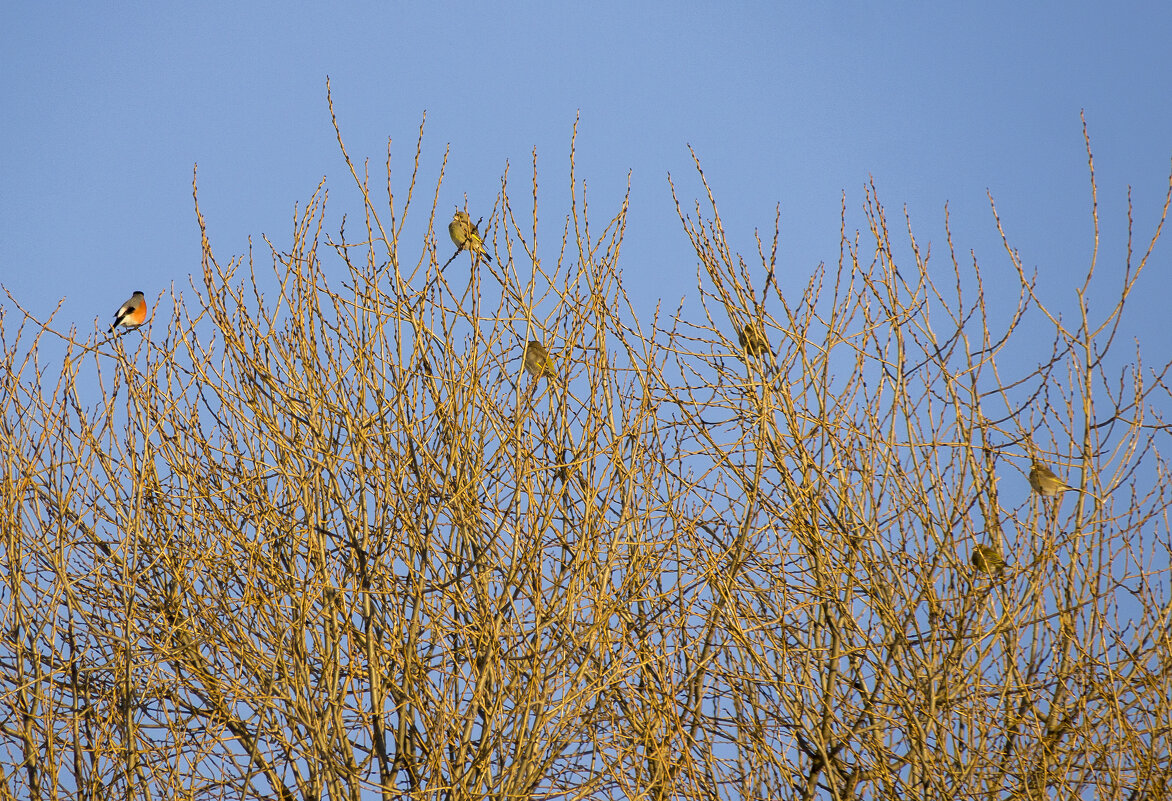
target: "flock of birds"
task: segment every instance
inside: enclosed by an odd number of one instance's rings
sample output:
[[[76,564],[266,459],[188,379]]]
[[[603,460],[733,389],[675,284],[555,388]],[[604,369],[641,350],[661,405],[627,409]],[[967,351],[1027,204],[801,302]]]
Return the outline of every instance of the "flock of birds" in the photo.
[[[470,251],[474,261],[482,258],[491,263],[492,259],[486,248],[477,223],[472,223],[470,216],[465,210],[457,210],[448,226],[449,234],[457,250],[448,263],[463,251]],[[553,382],[558,382],[558,373],[546,347],[539,340],[532,340],[525,346],[523,358],[524,369],[530,375],[539,380],[544,377]],[[138,328],[145,322],[148,310],[144,293],[136,290],[130,298],[119,307],[108,333],[112,333],[119,328],[130,330]]]
[[[473,223],[467,211],[457,209],[448,227],[450,237],[458,251],[444,264],[445,268],[460,252],[469,251],[474,263],[481,258],[491,263],[492,259],[486,248],[477,223]],[[1083,491],[1068,485],[1044,463],[1034,457],[1029,474],[1029,482],[1033,491],[1044,499],[1058,497],[1064,490]],[[539,380],[544,377],[553,382],[558,382],[558,373],[546,347],[539,340],[530,340],[524,348],[523,365],[525,372]],[[119,307],[109,333],[121,328],[128,330],[136,329],[146,321],[147,305],[143,291],[135,291],[130,298]],[[1007,568],[1007,564],[999,548],[994,544],[982,543],[975,548],[971,558],[972,565],[979,572],[999,575]],[[739,346],[750,355],[761,357],[771,349],[763,333],[750,322],[738,334]]]
[[[468,250],[472,255],[473,263],[482,258],[491,263],[492,259],[484,244],[483,238],[479,230],[479,222],[473,223],[467,211],[457,209],[448,227],[450,238],[457,248],[456,253],[445,263],[444,268],[461,252]],[[524,370],[539,381],[543,376],[552,382],[558,382],[558,375],[554,364],[545,346],[539,340],[530,340],[524,348],[523,362]]]
[[[1028,477],[1032,490],[1044,499],[1055,498],[1065,491],[1086,492],[1069,485],[1043,462],[1033,457]],[[1008,566],[1001,552],[994,544],[979,544],[974,551],[970,560],[977,571],[992,575],[999,575]]]
[[[1033,457],[1028,478],[1032,489],[1044,499],[1055,498],[1066,490],[1086,492],[1068,485],[1043,462]],[[975,548],[971,558],[972,565],[979,572],[991,575],[999,575],[1008,566],[999,548],[995,544],[982,543]],[[743,351],[751,356],[762,358],[772,350],[762,329],[751,322],[744,325],[738,333],[738,342]]]

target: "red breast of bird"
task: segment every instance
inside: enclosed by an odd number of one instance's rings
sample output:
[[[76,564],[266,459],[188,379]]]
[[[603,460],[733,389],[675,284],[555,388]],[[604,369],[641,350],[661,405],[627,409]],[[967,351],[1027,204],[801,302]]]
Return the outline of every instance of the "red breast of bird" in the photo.
[[[130,329],[139,327],[146,320],[147,308],[144,293],[140,291],[136,291],[116,312],[114,321],[109,330],[111,332],[120,326]]]

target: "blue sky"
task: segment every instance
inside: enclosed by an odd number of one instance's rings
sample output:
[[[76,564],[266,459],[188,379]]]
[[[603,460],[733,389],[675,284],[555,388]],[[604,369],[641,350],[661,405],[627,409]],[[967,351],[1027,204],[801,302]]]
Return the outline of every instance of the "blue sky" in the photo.
[[[1104,233],[1098,269],[1105,280],[1122,270],[1127,186],[1133,186],[1139,247],[1152,232],[1165,193],[1172,146],[1172,80],[1167,53],[1172,36],[1172,3],[1134,3],[1112,12],[1094,3],[558,4],[349,3],[337,8],[308,3],[6,4],[0,14],[0,100],[0,282],[33,311],[44,314],[66,298],[59,321],[87,333],[135,289],[154,294],[198,271],[200,254],[190,186],[195,161],[213,248],[225,260],[267,234],[278,246],[289,241],[294,203],[304,203],[325,175],[334,212],[353,207],[354,194],[335,142],[324,97],[328,74],[349,151],[379,173],[390,136],[399,186],[405,186],[419,123],[426,109],[423,186],[434,186],[445,145],[452,149],[439,205],[443,214],[467,192],[473,210],[491,208],[506,161],[514,182],[526,180],[532,148],[538,148],[544,215],[557,220],[568,211],[567,161],[573,117],[579,112],[578,164],[599,222],[616,209],[631,171],[632,213],[624,263],[627,287],[642,308],[695,293],[695,263],[671,203],[665,176],[672,172],[687,202],[699,194],[686,145],[697,149],[736,247],[750,255],[753,228],[770,229],[775,205],[781,204],[785,286],[798,287],[817,262],[837,259],[840,201],[845,191],[851,228],[862,226],[863,186],[872,176],[897,230],[902,206],[944,270],[943,209],[948,202],[958,249],[975,251],[987,271],[1008,270],[985,195],[992,192],[1012,242],[1042,275],[1041,296],[1066,305],[1091,253],[1090,194],[1079,114],[1085,108],[1096,159]],[[1151,360],[1161,361],[1172,341],[1163,322],[1170,245],[1161,244],[1134,312]]]
[[[200,268],[200,243],[191,194],[192,167],[198,161],[201,206],[221,262],[253,245],[265,265],[264,234],[279,248],[290,242],[294,205],[307,202],[324,175],[330,192],[328,232],[357,204],[325,104],[327,74],[347,147],[358,161],[369,157],[376,186],[391,137],[396,186],[406,187],[421,117],[427,111],[420,204],[427,205],[446,146],[451,149],[439,206],[442,259],[450,254],[442,224],[466,193],[474,216],[489,215],[507,162],[515,188],[526,187],[532,149],[539,153],[542,219],[557,222],[569,211],[568,158],[572,126],[579,113],[578,176],[587,181],[596,226],[614,214],[631,175],[632,205],[623,261],[626,286],[646,322],[658,298],[671,310],[682,296],[695,298],[697,262],[672,205],[666,175],[674,175],[687,211],[700,193],[687,145],[699,155],[736,249],[751,257],[754,228],[768,233],[780,203],[782,288],[798,289],[818,263],[838,260],[841,197],[846,196],[849,229],[861,227],[865,184],[874,179],[894,232],[903,232],[903,207],[948,287],[944,206],[961,256],[975,250],[992,293],[1000,273],[1016,302],[1016,282],[994,225],[986,193],[992,193],[1011,242],[1040,277],[1039,296],[1068,312],[1092,252],[1091,201],[1080,115],[1084,110],[1096,158],[1102,231],[1097,281],[1100,314],[1114,302],[1125,254],[1127,190],[1132,187],[1137,252],[1142,253],[1159,217],[1172,159],[1172,2],[637,3],[442,3],[367,2],[0,3],[0,283],[34,314],[47,315],[64,298],[56,327],[76,325],[83,339],[106,326],[131,291],[183,291]],[[1123,333],[1140,337],[1149,366],[1169,360],[1172,230],[1156,251]],[[1042,359],[1053,333],[1034,320]],[[1005,379],[1028,373],[1030,355],[1014,351],[1023,361]],[[5,328],[20,323],[10,307]]]

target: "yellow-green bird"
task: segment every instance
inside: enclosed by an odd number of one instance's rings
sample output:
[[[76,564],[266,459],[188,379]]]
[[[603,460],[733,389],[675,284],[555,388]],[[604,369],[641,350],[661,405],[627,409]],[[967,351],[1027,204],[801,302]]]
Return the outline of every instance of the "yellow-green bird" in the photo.
[[[459,250],[463,250],[467,240],[467,235],[470,228],[470,218],[467,212],[457,209],[448,227],[449,231],[450,237]]]
[[[1055,497],[1065,490],[1070,489],[1078,491],[1068,485],[1060,478],[1044,463],[1033,458],[1028,480],[1033,490],[1043,497]]]
[[[995,546],[988,544],[979,544],[972,553],[971,562],[976,570],[988,574],[999,574],[1006,568],[1006,563],[1000,552]]]
[[[742,331],[738,333],[738,341],[741,348],[751,355],[759,357],[770,351],[770,347],[764,333],[759,330],[752,322],[745,324]]]
[[[558,381],[558,375],[553,362],[546,348],[538,340],[532,340],[525,346],[523,359],[525,372],[539,379],[543,377],[547,378],[551,381]]]
[[[457,209],[452,220],[449,224],[449,233],[453,242],[458,248],[457,253],[463,250],[468,250],[473,253],[474,257],[482,257],[491,263],[492,259],[487,252],[477,225],[472,223],[469,214],[465,211]]]

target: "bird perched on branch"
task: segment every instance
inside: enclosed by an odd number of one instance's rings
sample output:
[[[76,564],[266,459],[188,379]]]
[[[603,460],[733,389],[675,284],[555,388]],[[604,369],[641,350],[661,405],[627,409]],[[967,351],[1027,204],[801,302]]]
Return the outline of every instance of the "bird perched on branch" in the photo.
[[[741,348],[751,355],[760,357],[769,352],[770,348],[769,344],[764,334],[754,323],[750,322],[745,325],[742,331],[738,333],[738,341]]]
[[[129,299],[121,305],[115,315],[114,323],[109,327],[109,332],[113,332],[117,328],[121,326],[129,330],[134,329],[142,325],[146,318],[147,312],[147,305],[143,291],[135,291]]]
[[[983,573],[1000,575],[1007,565],[1000,552],[995,546],[988,544],[980,544],[975,549],[971,558],[971,562],[976,570]]]
[[[1055,497],[1065,490],[1081,491],[1068,485],[1060,478],[1043,462],[1033,458],[1029,478],[1032,489],[1044,498]]]
[[[472,223],[469,214],[465,211],[457,209],[448,227],[451,239],[458,249],[457,254],[466,249],[473,254],[474,259],[482,257],[489,262],[493,261],[486,249],[477,224]]]
[[[524,371],[538,379],[545,377],[552,382],[558,382],[558,375],[553,362],[548,352],[541,342],[534,340],[525,345],[523,361]]]

